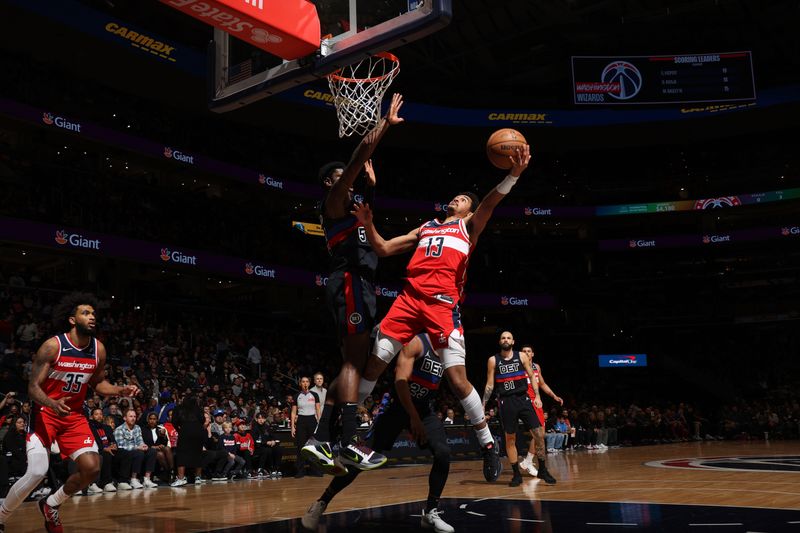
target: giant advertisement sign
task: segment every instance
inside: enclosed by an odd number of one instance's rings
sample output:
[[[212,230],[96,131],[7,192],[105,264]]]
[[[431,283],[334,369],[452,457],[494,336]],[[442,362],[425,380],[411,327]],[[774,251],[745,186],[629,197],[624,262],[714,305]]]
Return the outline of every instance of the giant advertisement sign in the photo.
[[[284,284],[311,287],[324,287],[327,283],[327,274],[246,258],[229,257],[166,243],[151,242],[97,233],[70,227],[0,217],[0,240],[71,252],[77,252],[160,265],[167,268],[181,268],[194,269],[234,278],[244,278],[259,281],[272,281]],[[477,307],[502,307],[508,305],[524,308],[550,308],[556,306],[553,296],[541,294],[522,294],[511,297],[492,293],[474,293],[467,295],[465,303]],[[403,287],[396,285],[379,285],[375,289],[377,296],[388,299],[397,298]]]
[[[724,246],[732,243],[743,242],[753,242],[777,239],[785,240],[797,238],[800,234],[800,225],[788,225],[779,227],[754,228],[724,232],[697,234],[671,235],[652,237],[621,239],[614,239],[600,240],[597,247],[603,251],[648,250],[687,247],[709,247]]]

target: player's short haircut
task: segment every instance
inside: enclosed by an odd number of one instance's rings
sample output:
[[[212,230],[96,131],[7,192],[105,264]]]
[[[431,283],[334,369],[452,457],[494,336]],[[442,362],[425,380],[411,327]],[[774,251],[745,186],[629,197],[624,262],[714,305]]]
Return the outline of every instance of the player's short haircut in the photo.
[[[466,196],[471,199],[471,204],[470,211],[474,213],[480,203],[480,199],[475,193],[471,192],[461,192],[457,194],[460,195]]]
[[[330,177],[335,170],[340,168],[343,169],[346,167],[346,163],[339,161],[332,161],[327,163],[320,168],[318,176],[319,178],[320,184],[324,185],[324,181]]]
[[[80,305],[88,305],[97,310],[97,301],[95,297],[89,293],[73,292],[63,297],[57,306],[54,311],[54,322],[59,327],[65,325],[69,326],[69,318],[75,316]]]
[[[520,351],[524,350],[526,348],[530,348],[532,352],[533,350],[533,348],[531,344],[524,344],[520,347]]]

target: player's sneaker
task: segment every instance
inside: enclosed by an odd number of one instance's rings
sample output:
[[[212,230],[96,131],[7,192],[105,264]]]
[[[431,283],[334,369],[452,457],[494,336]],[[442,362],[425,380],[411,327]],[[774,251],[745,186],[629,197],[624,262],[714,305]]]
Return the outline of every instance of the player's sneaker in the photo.
[[[154,482],[148,477],[144,477],[143,482],[143,487],[149,489],[158,487],[158,484]]]
[[[96,483],[92,483],[88,488],[87,486],[87,493],[90,494],[98,494],[103,492],[103,489],[99,487]]]
[[[188,483],[185,477],[181,478],[178,478],[170,484],[170,487],[180,487],[185,485]]]
[[[556,479],[552,476],[544,465],[541,465],[538,472],[538,478],[543,480],[547,485],[553,485],[557,483]]]
[[[333,453],[330,443],[319,441],[316,438],[310,437],[301,451],[302,456],[306,459],[317,465],[324,473],[336,476],[343,476],[349,472],[338,456]]]
[[[525,471],[531,476],[536,477],[538,473],[538,469],[534,466],[532,461],[528,461],[527,459],[523,459],[523,460],[519,462],[520,469]]]
[[[63,527],[60,520],[58,509],[50,506],[46,503],[46,498],[42,498],[38,502],[39,509],[45,520],[45,528],[48,533],[63,533]]]
[[[494,443],[490,443],[482,449],[481,453],[483,457],[483,473],[487,482],[495,482],[499,477],[502,470],[502,464],[499,457],[496,444]]]
[[[386,463],[387,459],[384,455],[375,452],[367,446],[359,441],[357,436],[354,436],[352,440],[345,446],[341,446],[339,453],[339,458],[344,465],[351,465],[363,471],[372,470],[378,468]]]
[[[119,482],[117,486],[118,490],[131,490],[133,489],[132,485],[126,482]]]
[[[308,509],[301,519],[302,526],[309,530],[316,531],[318,527],[319,521],[327,506],[325,502],[317,499]]]
[[[145,486],[136,478],[132,478],[130,482],[130,486],[134,489],[141,489]]]
[[[441,518],[440,513],[443,513],[435,508],[428,512],[426,512],[423,508],[421,520],[421,527],[424,529],[433,529],[438,533],[454,533],[455,529]]]
[[[104,486],[104,492],[115,492],[118,490],[117,489],[112,482],[110,482]]]

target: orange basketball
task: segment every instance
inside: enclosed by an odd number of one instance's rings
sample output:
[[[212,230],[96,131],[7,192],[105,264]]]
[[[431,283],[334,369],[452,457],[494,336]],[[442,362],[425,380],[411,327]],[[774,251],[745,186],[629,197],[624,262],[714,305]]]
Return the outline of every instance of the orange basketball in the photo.
[[[487,142],[487,157],[494,166],[501,169],[509,169],[513,166],[508,156],[514,155],[517,149],[522,149],[527,142],[523,135],[516,130],[509,128],[505,128],[496,131],[491,135]]]

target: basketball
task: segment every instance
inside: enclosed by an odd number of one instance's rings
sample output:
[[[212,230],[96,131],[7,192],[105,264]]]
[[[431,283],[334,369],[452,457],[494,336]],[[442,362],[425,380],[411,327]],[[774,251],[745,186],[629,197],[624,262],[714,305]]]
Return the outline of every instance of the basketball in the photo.
[[[506,128],[495,131],[489,138],[486,146],[488,160],[496,167],[502,169],[509,169],[513,166],[508,157],[513,155],[517,149],[522,149],[527,142],[523,135],[516,130],[509,128]]]

